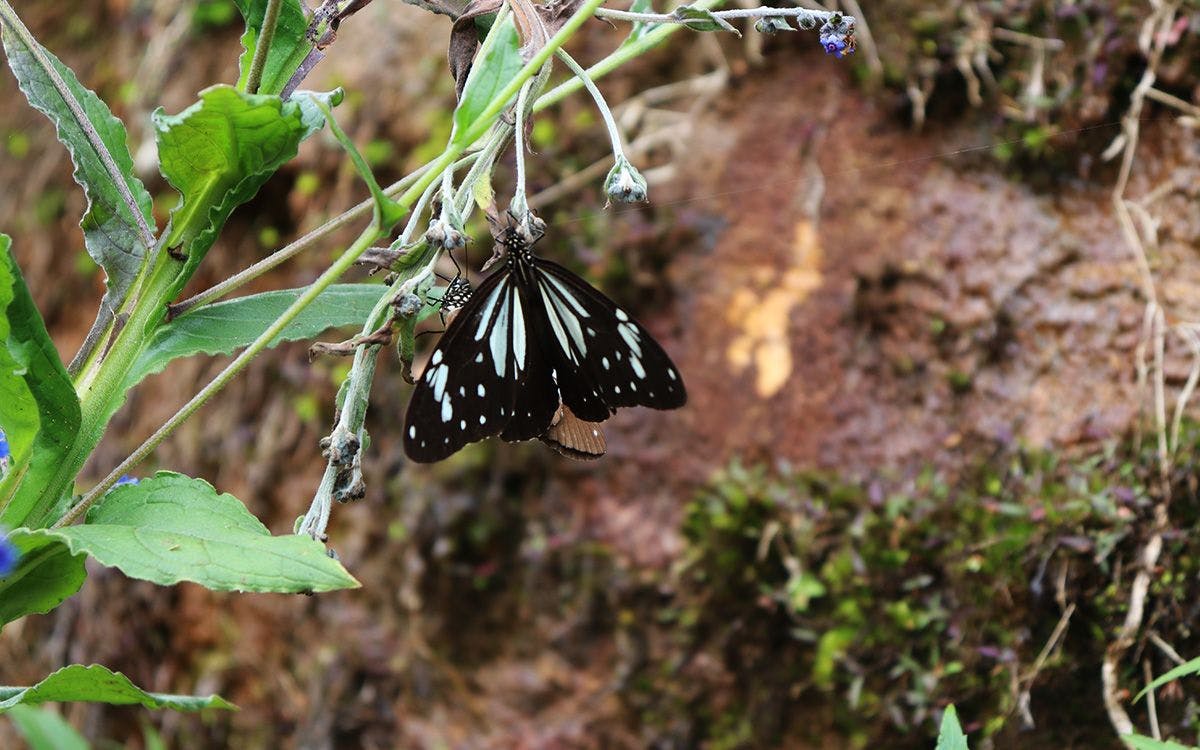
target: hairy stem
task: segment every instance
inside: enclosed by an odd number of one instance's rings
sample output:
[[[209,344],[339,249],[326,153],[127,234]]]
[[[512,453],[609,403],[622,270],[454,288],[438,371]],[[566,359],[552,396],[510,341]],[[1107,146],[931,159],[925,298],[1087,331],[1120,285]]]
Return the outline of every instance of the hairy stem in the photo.
[[[277,26],[282,0],[267,0],[267,5],[261,29],[255,46],[255,50],[246,84],[246,93],[257,94],[260,87],[262,76]]]
[[[565,50],[559,49],[557,55],[583,84],[595,102],[601,114],[610,137],[614,156],[618,161],[624,157],[624,151],[619,130],[617,126],[612,112],[602,94],[589,75]]]

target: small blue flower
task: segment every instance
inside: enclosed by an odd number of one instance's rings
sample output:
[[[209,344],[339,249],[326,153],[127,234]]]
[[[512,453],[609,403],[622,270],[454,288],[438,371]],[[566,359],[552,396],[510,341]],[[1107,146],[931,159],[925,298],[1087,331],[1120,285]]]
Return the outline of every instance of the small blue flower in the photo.
[[[11,454],[11,450],[6,435],[3,430],[0,430],[0,459],[7,459]]]
[[[11,574],[16,568],[20,558],[20,552],[15,545],[11,542],[6,534],[0,536],[0,580]]]
[[[852,54],[856,48],[853,24],[847,21],[846,17],[836,14],[823,24],[820,30],[820,42],[826,53],[841,59],[848,54]]]
[[[140,481],[138,478],[128,474],[124,474],[118,479],[114,485],[114,487],[128,484],[136,485]]]

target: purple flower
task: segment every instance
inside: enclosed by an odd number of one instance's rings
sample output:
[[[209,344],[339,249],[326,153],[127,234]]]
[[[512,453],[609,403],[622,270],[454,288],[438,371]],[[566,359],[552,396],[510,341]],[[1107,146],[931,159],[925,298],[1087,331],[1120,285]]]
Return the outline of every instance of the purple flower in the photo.
[[[0,580],[11,574],[16,568],[20,558],[20,552],[6,534],[0,537]]]
[[[128,474],[124,474],[115,482],[114,487],[129,484],[135,485],[139,483],[140,480],[138,478]]]
[[[845,16],[836,14],[823,24],[820,30],[820,42],[826,53],[833,55],[840,59],[848,54],[852,54],[856,48],[853,24],[847,21]]]

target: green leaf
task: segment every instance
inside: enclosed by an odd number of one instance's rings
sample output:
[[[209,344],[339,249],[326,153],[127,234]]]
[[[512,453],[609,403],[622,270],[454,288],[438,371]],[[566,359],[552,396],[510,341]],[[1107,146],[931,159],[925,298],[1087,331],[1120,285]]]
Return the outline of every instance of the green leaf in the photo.
[[[36,532],[64,540],[73,552],[84,552],[103,564],[119,568],[125,575],[164,585],[190,580],[213,590],[292,593],[315,592],[357,587],[359,583],[335,560],[328,555],[324,546],[308,537],[289,534],[275,537],[232,495],[217,492],[209,483],[170,472],[161,472],[136,484],[117,485],[88,513],[86,524]]]
[[[703,8],[699,8],[688,5],[682,5],[671,12],[672,16],[682,22],[684,26],[694,31],[710,32],[715,31],[725,31],[740,37],[741,33],[732,24],[717,16],[711,11]]]
[[[1200,658],[1196,658],[1174,668],[1155,679],[1137,694],[1134,699],[1135,702],[1141,699],[1145,694],[1151,690],[1156,689],[1169,682],[1177,680],[1183,677],[1194,675],[1200,672]]]
[[[125,387],[131,388],[147,376],[162,371],[171,360],[201,353],[211,355],[230,354],[254,341],[288,307],[304,292],[305,287],[262,293],[208,305],[187,313],[161,327],[131,370]],[[343,284],[329,286],[268,345],[272,347],[283,341],[309,339],[328,329],[351,325],[362,326],[387,287],[376,284]]]
[[[23,705],[16,705],[9,709],[7,714],[32,750],[88,750],[91,746],[71,725],[56,712],[48,708],[40,709]]]
[[[15,454],[7,474],[0,482],[0,526],[44,525],[49,508],[37,507],[41,491],[60,468],[63,458],[73,445],[80,425],[80,406],[73,387],[11,253],[9,238],[0,234],[0,286],[8,286],[11,297],[4,314],[7,333],[4,344],[8,366],[0,372],[0,393],[14,393],[16,398],[13,409],[5,402],[0,424],[7,432],[10,421],[14,423],[20,442],[26,443],[30,423],[27,399],[15,382],[18,377],[36,403],[39,427],[31,446],[20,459]]]
[[[957,717],[956,708],[952,705],[948,705],[944,712],[939,733],[936,750],[968,750],[967,736],[963,732]]]
[[[452,143],[466,138],[474,123],[491,103],[518,74],[524,65],[519,50],[519,38],[513,19],[509,17],[502,22],[493,25],[481,47],[472,66],[453,116],[453,126]]]
[[[258,91],[259,94],[279,94],[313,47],[307,38],[308,23],[299,0],[283,0]],[[265,14],[267,0],[234,0],[247,24],[241,40],[245,51],[239,59],[239,77],[237,89],[244,91]]]
[[[660,24],[634,21],[629,34],[620,46],[623,47],[635,43]],[[628,10],[635,13],[654,13],[652,0],[635,0]]]
[[[74,179],[84,190],[89,205],[81,222],[88,254],[103,268],[109,280],[105,303],[110,310],[124,297],[139,270],[148,245],[154,241],[154,222],[151,210],[152,199],[140,180],[135,177],[125,128],[96,94],[82,85],[71,70],[29,36],[26,28],[5,23],[0,35],[12,70],[30,105],[45,115],[54,123],[58,138],[69,151],[74,165]]]
[[[176,284],[180,289],[196,269],[233,209],[250,199],[277,169],[296,155],[300,142],[324,126],[323,116],[307,95],[283,103],[277,96],[245,94],[223,84],[202,90],[199,101],[177,115],[167,115],[160,109],[153,114],[162,174],[182,195],[172,214],[172,233],[167,246],[181,250],[188,258]],[[320,95],[333,104],[341,101],[341,91]]]
[[[1196,746],[1184,745],[1176,742],[1156,740],[1152,738],[1139,735],[1126,735],[1122,738],[1127,745],[1135,750],[1197,750]]]
[[[138,705],[153,709],[167,708],[182,711],[195,711],[206,708],[237,710],[235,706],[217,695],[197,696],[150,693],[139,688],[120,672],[113,672],[102,666],[74,664],[57,670],[32,687],[0,687],[0,713],[15,706],[70,701],[100,702],[116,705]]]
[[[60,540],[26,529],[17,529],[9,534],[9,539],[21,553],[17,568],[7,577],[0,579],[0,627],[25,615],[48,613],[78,591],[86,577],[83,554],[75,554]]]
[[[0,235],[0,253],[6,260],[0,263],[0,401],[6,405],[0,412],[0,428],[5,434],[10,450],[10,478],[27,465],[34,440],[40,426],[37,403],[24,377],[26,367],[9,348],[11,328],[10,315],[19,314],[17,309],[10,310],[14,297],[14,266],[9,259],[11,240],[7,235]],[[8,483],[0,483],[0,508],[10,495],[4,492],[6,486],[10,493],[15,487],[15,479]]]

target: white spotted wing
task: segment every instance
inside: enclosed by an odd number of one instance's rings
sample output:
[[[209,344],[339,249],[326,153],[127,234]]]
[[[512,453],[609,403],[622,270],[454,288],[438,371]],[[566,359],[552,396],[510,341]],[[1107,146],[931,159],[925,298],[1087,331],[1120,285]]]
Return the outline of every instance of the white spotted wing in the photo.
[[[469,443],[497,435],[510,442],[545,436],[561,403],[583,421],[604,422],[618,407],[645,406],[660,409],[678,408],[686,403],[686,392],[677,368],[651,335],[618,306],[578,276],[559,265],[536,257],[528,264],[509,263],[487,278],[465,303],[433,351],[410,402],[405,423],[404,446],[409,458],[424,463],[443,459]]]

